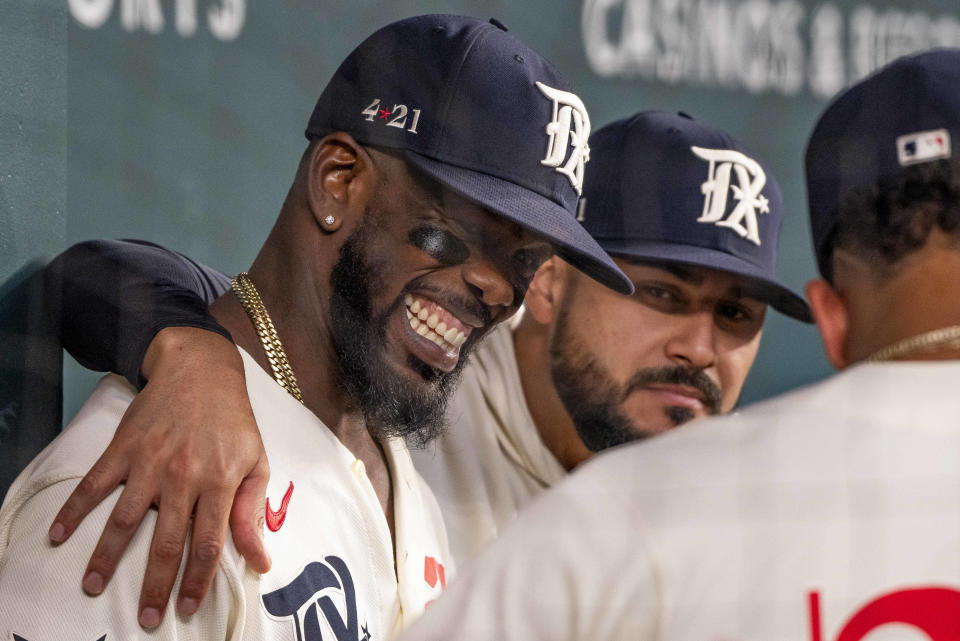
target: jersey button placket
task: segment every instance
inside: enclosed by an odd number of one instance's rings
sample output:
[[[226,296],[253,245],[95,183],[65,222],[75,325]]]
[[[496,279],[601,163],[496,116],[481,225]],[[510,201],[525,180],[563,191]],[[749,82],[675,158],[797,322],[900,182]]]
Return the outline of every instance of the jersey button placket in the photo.
[[[369,482],[366,474],[365,466],[362,460],[356,458],[351,464],[351,470],[358,481],[362,482]]]

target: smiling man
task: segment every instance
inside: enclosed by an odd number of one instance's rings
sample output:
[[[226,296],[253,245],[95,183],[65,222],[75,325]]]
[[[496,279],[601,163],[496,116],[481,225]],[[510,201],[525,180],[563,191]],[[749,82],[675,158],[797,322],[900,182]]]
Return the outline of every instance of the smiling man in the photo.
[[[36,640],[62,637],[124,639],[140,637],[142,625],[169,639],[386,639],[397,633],[440,592],[451,560],[441,519],[432,495],[415,473],[402,436],[431,434],[441,422],[446,398],[469,351],[496,324],[515,312],[538,265],[555,250],[608,284],[629,293],[631,284],[574,219],[590,122],[582,105],[550,63],[493,24],[454,16],[425,16],[394,23],[375,33],[348,56],[321,95],[306,127],[309,143],[275,225],[248,273],[240,273],[209,311],[236,342],[227,371],[216,369],[220,385],[246,387],[252,412],[260,426],[279,501],[269,511],[266,547],[274,562],[269,572],[258,577],[231,546],[219,557],[226,524],[214,507],[233,491],[220,483],[200,500],[178,505],[173,493],[156,494],[133,478],[99,505],[70,539],[51,549],[46,526],[106,446],[122,416],[148,412],[134,400],[135,390],[116,375],[105,378],[69,428],[16,479],[0,512],[0,637]],[[423,335],[411,324],[414,304],[447,326],[442,338]],[[207,462],[181,458],[167,485],[188,487]],[[198,511],[184,574],[177,573],[193,503]],[[179,616],[164,616],[170,588],[181,584],[178,603]],[[150,444],[156,459],[165,459],[170,442],[160,434]],[[131,545],[117,572],[102,561]],[[146,570],[154,570],[159,583],[138,590]],[[84,571],[86,556],[104,528],[91,565]],[[417,60],[400,70],[379,60]],[[157,529],[137,527],[144,512]],[[205,442],[194,442],[197,451],[212,452]],[[197,391],[213,397],[216,386]],[[148,363],[165,354],[148,353]]]

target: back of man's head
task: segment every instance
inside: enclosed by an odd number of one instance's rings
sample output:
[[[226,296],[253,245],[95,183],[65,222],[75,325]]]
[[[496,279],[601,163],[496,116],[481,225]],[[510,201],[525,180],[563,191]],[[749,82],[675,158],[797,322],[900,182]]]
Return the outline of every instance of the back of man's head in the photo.
[[[822,115],[808,143],[806,158],[807,183],[813,239],[819,271],[844,303],[846,347],[830,349],[828,331],[824,335],[832,362],[840,368],[862,358],[891,355],[889,350],[877,352],[916,333],[960,322],[946,290],[960,286],[960,274],[950,266],[955,260],[960,265],[960,125],[960,49],[938,49],[901,58],[841,94]],[[822,329],[841,308],[816,293],[807,290]],[[901,346],[893,355],[906,354]]]
[[[931,229],[938,228],[951,234],[960,228],[960,204],[958,197],[957,146],[960,142],[960,49],[939,49],[899,59],[853,87],[838,97],[821,117],[807,146],[806,167],[812,228],[819,269],[824,278],[832,279],[833,249],[842,247],[876,263],[878,267],[889,267],[924,244]]]

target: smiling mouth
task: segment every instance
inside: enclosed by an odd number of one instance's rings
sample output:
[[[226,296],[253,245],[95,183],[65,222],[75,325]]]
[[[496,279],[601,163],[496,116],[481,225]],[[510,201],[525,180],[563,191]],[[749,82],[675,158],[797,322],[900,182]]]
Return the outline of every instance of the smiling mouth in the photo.
[[[443,307],[434,301],[424,298],[407,294],[404,299],[406,307],[406,316],[412,330],[423,338],[433,343],[447,354],[458,354],[460,348],[466,341],[472,329]]]

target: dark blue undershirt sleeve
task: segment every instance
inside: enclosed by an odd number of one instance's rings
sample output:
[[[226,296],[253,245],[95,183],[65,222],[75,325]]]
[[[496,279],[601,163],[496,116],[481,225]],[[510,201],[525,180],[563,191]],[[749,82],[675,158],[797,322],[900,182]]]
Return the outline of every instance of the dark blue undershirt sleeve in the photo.
[[[61,343],[79,363],[91,369],[119,373],[139,389],[147,383],[141,372],[141,365],[147,349],[155,334],[165,327],[182,326],[195,327],[215,332],[233,340],[228,331],[216,322],[207,307],[230,287],[230,279],[222,273],[197,263],[183,255],[149,242],[132,240],[93,240],[74,245],[54,259],[45,270],[45,293],[59,324]]]

